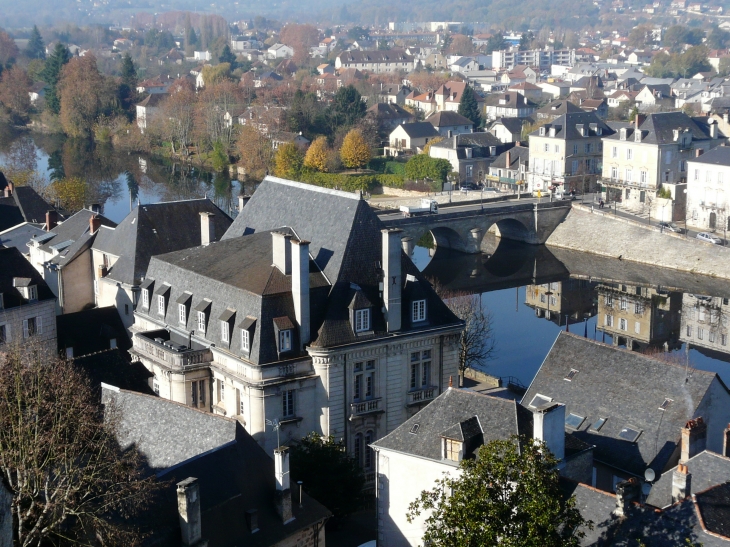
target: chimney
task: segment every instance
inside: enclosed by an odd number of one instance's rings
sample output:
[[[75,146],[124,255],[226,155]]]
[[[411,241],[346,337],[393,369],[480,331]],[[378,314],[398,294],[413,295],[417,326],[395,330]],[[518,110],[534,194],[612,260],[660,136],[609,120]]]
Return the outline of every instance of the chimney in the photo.
[[[672,475],[672,503],[676,503],[685,500],[691,493],[691,476],[686,465],[682,464],[678,464]]]
[[[291,498],[289,464],[289,456],[288,447],[284,446],[280,446],[274,451],[275,467],[276,489],[276,505],[277,511],[283,522],[285,524],[293,520]]]
[[[455,150],[458,146],[458,134],[454,135],[453,136],[453,146]]]
[[[182,545],[186,547],[199,546],[206,544],[201,539],[201,527],[199,485],[196,478],[190,477],[177,484],[177,492],[179,519],[182,535]]]
[[[93,234],[98,230],[101,225],[101,221],[97,215],[92,215],[89,220],[90,226],[90,233]]]
[[[291,256],[292,294],[294,302],[296,321],[299,327],[299,341],[301,349],[311,341],[310,332],[310,295],[309,272],[309,242],[304,240],[299,240],[291,239]]]
[[[247,527],[252,534],[259,531],[258,522],[258,511],[255,509],[251,509],[246,511],[245,515]]]
[[[680,463],[685,463],[690,459],[706,448],[707,434],[707,426],[702,417],[688,421],[681,432],[681,450]]]
[[[382,234],[382,266],[384,274],[383,287],[383,296],[388,333],[401,330],[402,281],[401,252],[401,239],[402,229],[383,229]]]
[[[8,181],[7,180],[7,184],[4,190],[4,197],[10,197],[13,195],[14,189],[14,185],[12,182]]]
[[[98,204],[93,204],[90,206],[90,210],[95,214],[100,214],[101,212],[101,206]]]
[[[704,152],[704,150],[700,148],[699,148],[695,150],[695,157],[700,157]]]
[[[238,196],[238,209],[239,213],[242,211],[248,202],[250,200],[251,196],[246,194],[243,194]]]
[[[635,117],[634,124],[635,122],[635,130],[639,131],[638,130],[642,123],[645,121],[646,117],[645,115],[637,113]]]
[[[58,216],[57,211],[53,210],[46,211],[46,232],[50,231],[57,226],[58,220]]]
[[[215,240],[214,214],[209,212],[200,212],[201,228],[201,245],[206,246]]]
[[[283,274],[288,275],[292,273],[291,268],[291,255],[292,249],[290,244],[291,236],[290,234],[282,232],[272,232],[273,265],[277,267]]]
[[[718,137],[718,129],[716,120],[710,118],[708,121],[710,133],[710,138],[715,139]]]
[[[625,481],[619,482],[616,487],[616,508],[613,514],[619,517],[623,517],[627,515],[628,509],[632,501],[639,499],[641,491],[641,486],[637,478],[633,477]]]
[[[511,154],[509,150],[506,153],[506,167],[508,170],[511,164]]]
[[[728,424],[728,427],[724,430],[723,435],[723,444],[722,455],[726,457],[730,457],[730,424]]]
[[[533,436],[535,440],[543,441],[552,454],[559,460],[563,460],[565,455],[565,404],[552,402],[539,407],[533,412],[534,418],[534,429]]]

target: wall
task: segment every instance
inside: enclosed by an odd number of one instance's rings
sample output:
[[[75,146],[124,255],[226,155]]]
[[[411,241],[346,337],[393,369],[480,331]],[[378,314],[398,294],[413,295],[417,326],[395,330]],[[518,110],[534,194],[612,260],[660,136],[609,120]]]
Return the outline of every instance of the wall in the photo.
[[[325,527],[318,523],[313,526],[302,529],[291,535],[285,539],[277,543],[272,545],[272,547],[325,547]],[[318,528],[318,533],[315,532]]]
[[[94,304],[95,299],[94,295],[91,250],[87,249],[81,253],[61,270],[61,293],[59,297],[63,313],[71,313],[82,310],[88,304]]]
[[[37,349],[48,352],[54,356],[57,350],[56,311],[56,299],[49,299],[17,307],[0,310],[0,325],[6,325],[6,335],[10,344],[15,343],[30,346],[32,341],[32,349]],[[41,334],[24,340],[23,321],[33,317],[41,319],[42,325]]]
[[[703,399],[699,404],[694,417],[702,416],[707,425],[707,441],[706,448],[717,453],[722,453],[723,447],[723,433],[725,429],[730,421],[730,395],[720,381],[716,378],[710,386],[710,388]]]

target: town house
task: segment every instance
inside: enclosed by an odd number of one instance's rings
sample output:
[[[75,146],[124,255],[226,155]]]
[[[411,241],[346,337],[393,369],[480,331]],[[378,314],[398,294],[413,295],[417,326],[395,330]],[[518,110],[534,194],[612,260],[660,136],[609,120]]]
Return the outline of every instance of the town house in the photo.
[[[330,190],[267,176],[220,241],[152,258],[144,279],[140,282],[141,297],[135,311],[132,354],[154,374],[150,384],[161,397],[238,420],[266,451],[312,431],[344,439],[349,451],[368,472],[372,485],[374,464],[364,447],[393,430],[443,391],[458,371],[458,337],[463,324],[451,313],[403,251],[400,230],[384,230],[377,216],[358,194]],[[210,217],[202,214],[203,231]]]
[[[730,195],[727,195],[727,188],[730,183],[730,147],[721,146],[688,160],[687,195],[687,223],[699,230],[721,231],[725,235],[730,225]]]
[[[513,91],[509,93],[488,95],[485,101],[485,111],[487,120],[495,120],[502,117],[507,118],[526,118],[532,115],[537,109],[537,105],[518,92]]]
[[[414,57],[406,53],[402,50],[391,50],[358,51],[356,50],[344,52],[337,56],[335,63],[335,69],[352,68],[376,74],[391,72],[410,72],[414,67]]]
[[[435,127],[429,122],[413,122],[402,124],[395,128],[389,135],[389,146],[384,149],[385,155],[397,156],[403,153],[419,152],[431,141],[439,137],[439,133]]]
[[[429,150],[429,155],[434,158],[445,159],[451,163],[454,172],[459,173],[460,182],[472,183],[483,182],[491,164],[502,152],[513,147],[513,143],[503,143],[490,133],[468,133],[466,134],[455,134],[432,144]]]

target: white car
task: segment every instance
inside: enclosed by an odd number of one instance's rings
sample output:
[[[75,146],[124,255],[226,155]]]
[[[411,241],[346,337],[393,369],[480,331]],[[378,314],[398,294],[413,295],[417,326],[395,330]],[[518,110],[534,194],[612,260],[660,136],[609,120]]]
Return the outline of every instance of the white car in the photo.
[[[697,234],[696,238],[702,241],[708,242],[714,244],[719,245],[723,244],[722,239],[710,233],[703,232]]]

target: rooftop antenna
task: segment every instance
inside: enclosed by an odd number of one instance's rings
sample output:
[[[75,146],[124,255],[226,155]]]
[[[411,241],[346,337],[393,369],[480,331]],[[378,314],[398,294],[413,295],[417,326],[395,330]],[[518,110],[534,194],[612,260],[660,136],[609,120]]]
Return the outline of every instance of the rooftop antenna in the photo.
[[[266,425],[270,425],[274,428],[272,429],[277,432],[277,448],[281,446],[280,444],[279,433],[280,427],[281,425],[277,418],[272,420],[266,419],[265,421]]]

